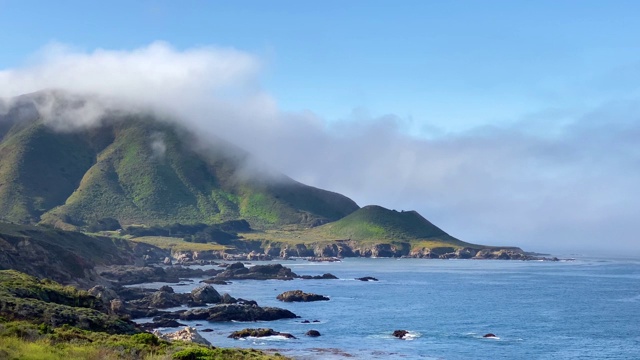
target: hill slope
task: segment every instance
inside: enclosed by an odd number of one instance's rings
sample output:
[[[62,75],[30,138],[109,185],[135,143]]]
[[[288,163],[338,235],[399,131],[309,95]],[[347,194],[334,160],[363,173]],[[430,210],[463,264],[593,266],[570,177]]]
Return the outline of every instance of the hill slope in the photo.
[[[412,242],[424,240],[437,241],[458,246],[470,246],[471,244],[463,242],[451,236],[430,222],[415,211],[404,211],[400,212],[373,205],[362,208],[335,222],[324,225],[307,231],[311,234],[315,234],[324,238],[329,238],[349,240],[360,242]]]
[[[159,121],[150,115],[110,112],[98,127],[66,129],[54,129],[51,119],[43,119],[38,110],[41,102],[53,96],[57,113],[64,113],[64,106],[72,106],[65,93],[37,93],[17,98],[8,113],[0,116],[0,220],[24,223],[44,222],[66,228],[82,227],[103,218],[116,218],[121,224],[214,223],[244,217],[257,229],[290,225],[313,226],[339,219],[358,209],[356,203],[342,195],[304,185],[283,175],[247,176],[248,154],[219,139],[211,139],[206,147],[199,145],[194,136],[175,124]]]

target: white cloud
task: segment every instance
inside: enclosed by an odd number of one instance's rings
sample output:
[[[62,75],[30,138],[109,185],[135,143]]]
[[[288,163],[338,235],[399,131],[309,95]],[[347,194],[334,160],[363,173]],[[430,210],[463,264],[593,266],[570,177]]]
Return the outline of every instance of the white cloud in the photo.
[[[61,123],[89,127],[113,101],[125,107],[150,107],[171,114],[206,139],[208,134],[215,134],[239,145],[274,167],[303,182],[343,193],[363,205],[374,203],[397,209],[415,209],[453,235],[474,243],[519,245],[531,250],[569,251],[580,252],[607,249],[623,254],[640,253],[635,229],[640,208],[637,186],[640,181],[640,130],[637,99],[601,105],[586,112],[561,109],[545,110],[507,127],[486,127],[463,133],[445,134],[427,139],[412,136],[403,131],[403,120],[391,115],[377,118],[359,117],[339,123],[328,123],[311,113],[288,113],[279,109],[275,99],[260,86],[261,60],[250,54],[235,50],[210,47],[178,50],[165,43],[155,43],[146,47],[129,51],[100,50],[84,52],[57,45],[46,47],[28,66],[0,71],[0,96],[9,97],[48,88],[56,88],[101,96],[98,104],[82,105],[64,118],[44,102],[42,107]]]

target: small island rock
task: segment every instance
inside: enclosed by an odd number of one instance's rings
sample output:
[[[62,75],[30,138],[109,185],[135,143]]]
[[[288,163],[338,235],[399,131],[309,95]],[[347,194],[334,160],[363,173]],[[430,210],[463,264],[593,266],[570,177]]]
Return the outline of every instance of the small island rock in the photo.
[[[369,276],[365,276],[367,277],[356,278],[356,280],[365,281],[378,281],[378,279],[374,277]]]
[[[393,336],[398,338],[400,339],[404,339],[404,338],[408,333],[408,331],[404,330],[396,330],[393,332]]]
[[[247,328],[242,330],[236,331],[227,337],[236,339],[250,337],[256,337],[281,336],[291,339],[296,339],[296,337],[288,333],[283,333],[272,330],[274,329],[261,328],[257,329],[251,328]]]
[[[331,299],[322,295],[315,294],[311,293],[306,293],[300,290],[295,290],[293,291],[287,291],[283,293],[278,295],[276,298],[281,301],[286,302],[302,302],[323,301],[327,301]]]

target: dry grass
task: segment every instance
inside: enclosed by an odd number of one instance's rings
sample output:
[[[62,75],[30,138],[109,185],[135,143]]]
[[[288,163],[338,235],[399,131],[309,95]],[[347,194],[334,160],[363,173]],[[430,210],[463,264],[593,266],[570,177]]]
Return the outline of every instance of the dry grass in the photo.
[[[222,245],[209,243],[198,243],[186,242],[179,238],[155,236],[144,236],[146,237],[131,238],[130,241],[145,243],[156,246],[160,248],[175,251],[220,251],[225,250],[228,248]]]

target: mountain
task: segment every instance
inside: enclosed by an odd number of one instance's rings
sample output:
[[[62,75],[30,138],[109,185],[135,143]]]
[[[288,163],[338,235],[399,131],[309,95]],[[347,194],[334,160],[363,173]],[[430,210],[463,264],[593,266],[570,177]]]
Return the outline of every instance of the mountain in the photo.
[[[309,227],[337,220],[358,209],[357,204],[343,195],[305,185],[280,174],[265,173],[247,166],[254,161],[249,154],[220,139],[212,138],[205,144],[175,122],[160,120],[153,115],[112,110],[105,112],[97,126],[75,122],[73,127],[63,120],[65,116],[78,115],[89,100],[61,92],[40,92],[12,99],[10,108],[0,117],[0,220],[22,223],[43,223],[71,229],[87,226],[104,218],[114,218],[122,224],[216,223],[227,220],[246,219],[256,228],[272,228],[290,225]]]
[[[470,246],[471,244],[463,242],[451,236],[430,222],[415,211],[402,211],[390,210],[380,206],[370,205],[362,208],[337,221],[309,230],[308,234],[314,234],[323,238],[346,239],[360,242],[364,241],[381,243],[390,242],[403,242],[425,240],[442,242],[458,246]]]

